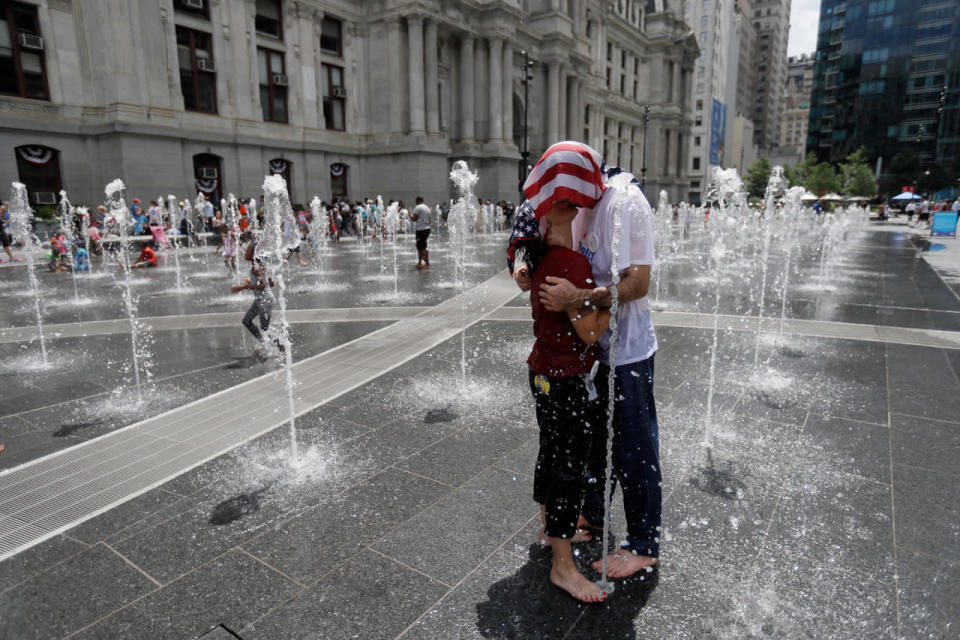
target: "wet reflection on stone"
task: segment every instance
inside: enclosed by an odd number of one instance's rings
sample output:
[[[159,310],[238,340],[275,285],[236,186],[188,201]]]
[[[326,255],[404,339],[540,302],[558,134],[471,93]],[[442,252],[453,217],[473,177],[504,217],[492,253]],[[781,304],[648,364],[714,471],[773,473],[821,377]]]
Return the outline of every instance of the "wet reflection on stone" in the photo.
[[[423,420],[424,424],[432,424],[446,422],[450,422],[454,420],[459,416],[451,410],[451,404],[439,409],[432,409],[427,412]]]
[[[265,488],[254,492],[242,493],[227,499],[217,504],[214,508],[208,522],[213,525],[220,526],[229,524],[257,511],[260,506],[260,497],[268,490]]]
[[[53,433],[53,437],[66,437],[82,430],[95,426],[100,425],[101,421],[89,421],[87,422],[83,422],[63,424],[58,430]]]
[[[224,366],[225,369],[246,369],[251,368],[260,364],[264,361],[261,358],[255,355],[251,355],[244,357],[234,357],[232,362]]]
[[[741,496],[747,487],[742,481],[735,476],[732,462],[719,466],[713,462],[712,452],[708,451],[708,465],[701,470],[701,475],[690,478],[690,483],[702,492],[717,496],[726,500],[732,500]]]
[[[801,350],[797,348],[788,346],[782,346],[779,350],[779,354],[791,358],[800,358],[805,357],[805,353]]]

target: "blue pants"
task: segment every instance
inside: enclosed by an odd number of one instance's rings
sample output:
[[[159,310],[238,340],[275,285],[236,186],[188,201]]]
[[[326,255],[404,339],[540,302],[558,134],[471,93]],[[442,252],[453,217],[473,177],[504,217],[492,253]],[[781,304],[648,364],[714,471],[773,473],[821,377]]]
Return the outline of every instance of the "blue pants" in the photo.
[[[653,391],[654,356],[642,361],[616,367],[613,433],[613,479],[611,494],[619,482],[622,492],[627,524],[627,541],[624,546],[641,555],[658,557],[662,499],[658,428]],[[597,526],[602,525],[605,509],[603,489],[605,483],[607,429],[593,429],[589,469],[590,482],[582,513],[590,524]],[[601,365],[595,381],[600,398],[607,398],[609,367]]]

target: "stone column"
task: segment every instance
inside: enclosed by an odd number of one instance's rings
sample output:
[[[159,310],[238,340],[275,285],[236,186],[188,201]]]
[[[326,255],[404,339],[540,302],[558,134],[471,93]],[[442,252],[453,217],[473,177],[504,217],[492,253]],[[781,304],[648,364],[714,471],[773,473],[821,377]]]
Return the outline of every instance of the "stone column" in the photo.
[[[547,85],[547,98],[546,102],[547,116],[547,121],[545,146],[551,145],[559,140],[559,104],[560,100],[559,95],[560,70],[558,62],[552,61],[547,63],[548,70]]]
[[[502,76],[502,63],[503,37],[495,37],[490,40],[489,55],[489,95],[489,130],[488,141],[499,141],[503,139],[502,114],[502,91],[503,87]]]
[[[388,63],[389,67],[390,103],[390,132],[403,132],[403,106],[400,98],[402,94],[400,58],[401,52],[401,27],[399,18],[395,18],[387,25],[388,33],[388,49],[392,54]]]
[[[425,129],[424,84],[424,64],[423,17],[418,15],[407,16],[408,42],[408,50],[409,62],[408,67],[410,122],[410,133],[423,133]]]
[[[437,24],[435,20],[431,19],[426,22],[424,49],[426,116],[426,126],[428,134],[440,132],[439,111],[438,67]]]
[[[509,41],[505,41],[502,54],[503,61],[502,72],[502,92],[501,96],[502,100],[501,107],[503,139],[508,142],[512,142],[513,138],[513,85],[512,81],[513,75],[513,49],[512,45]]]
[[[578,103],[578,98],[580,81],[576,75],[569,78],[569,84],[567,96],[567,105],[566,112],[567,116],[566,131],[566,138],[570,140],[579,140],[578,127],[580,117]]]
[[[568,75],[566,65],[561,65],[559,75],[558,94],[557,109],[558,113],[557,134],[557,140],[565,140],[567,129],[567,99]]]
[[[461,112],[460,117],[461,121],[460,138],[464,141],[474,141],[475,131],[474,114],[474,66],[473,55],[474,39],[472,35],[465,33],[461,35],[460,48],[460,98]]]
[[[674,79],[673,84],[674,92],[674,96],[672,96],[672,101],[677,104],[682,112],[683,108],[683,102],[685,99],[683,83],[683,71],[680,62],[675,62],[673,67],[674,71]]]

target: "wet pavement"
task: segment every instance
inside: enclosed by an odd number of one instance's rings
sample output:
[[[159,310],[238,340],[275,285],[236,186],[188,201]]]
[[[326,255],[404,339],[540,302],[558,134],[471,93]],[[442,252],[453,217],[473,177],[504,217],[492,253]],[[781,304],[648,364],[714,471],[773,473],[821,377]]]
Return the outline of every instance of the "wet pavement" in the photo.
[[[492,317],[429,350],[297,418],[303,466],[294,471],[288,463],[289,435],[285,424],[0,562],[0,638],[223,638],[350,638],[950,638],[960,622],[960,513],[955,452],[960,444],[960,349],[770,332],[761,336],[756,368],[754,331],[720,331],[711,422],[706,421],[712,330],[659,325],[655,375],[665,493],[661,568],[618,584],[604,605],[581,605],[548,584],[550,554],[534,545],[539,522],[531,494],[538,435],[523,362],[532,342],[530,322]],[[156,415],[272,373],[273,366],[247,358],[252,345],[238,324],[249,298],[227,299],[230,280],[217,258],[194,250],[180,259],[192,292],[169,294],[175,275],[169,268],[137,275],[143,316],[237,313],[236,326],[151,330],[150,402],[142,412],[130,412],[129,338],[121,325],[105,335],[47,339],[53,369],[39,368],[37,341],[1,342],[0,468],[9,469]],[[960,297],[928,262],[911,229],[868,227],[851,231],[825,280],[814,249],[801,250],[786,286],[785,318],[949,331],[960,331]],[[430,273],[413,270],[413,245],[400,249],[398,294],[394,294],[392,247],[385,246],[385,275],[380,272],[379,246],[346,243],[327,254],[323,268],[291,270],[291,309],[356,309],[356,321],[298,323],[292,327],[295,360],[302,363],[390,324],[361,317],[369,307],[432,307],[459,294],[440,240]],[[712,315],[717,277],[702,266],[707,243],[697,231],[661,268],[654,308]],[[69,306],[74,291],[68,274],[41,274],[47,325],[123,318],[119,292],[104,276],[78,281],[78,291],[95,302]],[[27,287],[22,267],[0,271],[3,327],[30,325],[32,308],[12,294]],[[756,316],[757,277],[723,278],[720,314]],[[502,270],[503,234],[483,240],[471,258],[468,290]],[[763,316],[776,319],[781,313],[783,282],[774,277],[784,258],[773,252]],[[583,565],[601,554],[597,542],[579,546]],[[624,534],[623,518],[615,507],[614,536]],[[701,445],[708,428],[715,446],[710,457]],[[518,295],[508,306],[528,304]]]

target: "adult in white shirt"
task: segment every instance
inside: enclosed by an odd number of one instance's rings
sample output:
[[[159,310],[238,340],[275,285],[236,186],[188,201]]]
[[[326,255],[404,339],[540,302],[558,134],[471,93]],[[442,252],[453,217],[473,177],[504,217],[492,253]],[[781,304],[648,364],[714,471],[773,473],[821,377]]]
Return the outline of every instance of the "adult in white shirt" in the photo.
[[[431,210],[426,204],[425,206],[423,197],[417,196],[415,200],[415,206],[413,210],[410,214],[410,219],[413,223],[414,227],[418,257],[417,269],[430,269],[429,256],[427,245],[427,241],[430,234],[431,226]]]
[[[611,354],[615,361],[615,399],[613,425],[613,480],[621,485],[627,524],[627,536],[622,549],[606,558],[609,577],[627,577],[658,563],[662,495],[657,416],[653,392],[654,358],[658,346],[647,299],[654,256],[654,227],[651,207],[630,173],[621,172],[605,179],[605,189],[593,206],[582,206],[573,231],[580,251],[589,259],[596,287],[589,289],[578,289],[566,279],[550,277],[536,294],[549,311],[611,306],[614,259],[616,245],[618,284],[617,340],[611,349],[609,332],[599,341],[604,350],[595,383],[601,398],[609,392],[608,378]],[[602,529],[605,507],[606,428],[592,430],[590,481],[582,511],[581,527],[598,531]],[[523,188],[533,209],[550,202],[549,197],[564,197],[563,181],[576,179],[573,173],[559,177],[549,164],[538,171],[542,158]],[[544,153],[544,158],[561,150],[582,156],[599,171],[603,163],[598,153],[583,143],[566,141],[552,146]],[[517,284],[524,289],[522,269],[516,268]],[[560,161],[570,166],[579,161],[573,155]],[[553,187],[555,196],[542,195]],[[599,571],[601,560],[591,565]],[[539,189],[527,188],[539,184]]]

